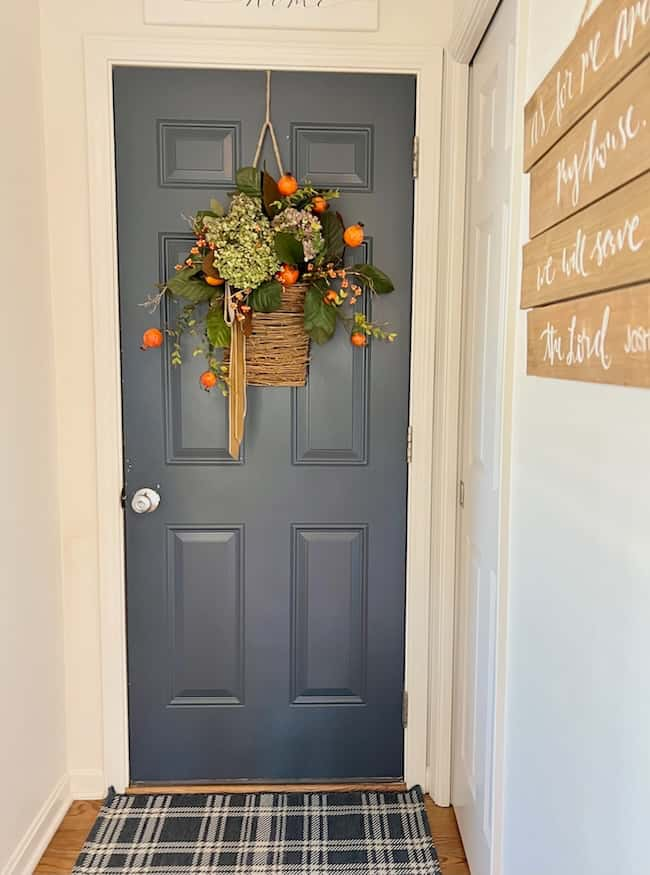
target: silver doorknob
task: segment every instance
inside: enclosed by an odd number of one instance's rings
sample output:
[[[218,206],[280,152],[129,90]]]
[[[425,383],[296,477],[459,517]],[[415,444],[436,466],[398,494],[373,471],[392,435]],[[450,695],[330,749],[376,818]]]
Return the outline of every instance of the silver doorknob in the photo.
[[[131,502],[131,506],[134,512],[138,514],[152,513],[157,509],[160,503],[160,495],[153,489],[146,487],[138,490],[134,493]]]

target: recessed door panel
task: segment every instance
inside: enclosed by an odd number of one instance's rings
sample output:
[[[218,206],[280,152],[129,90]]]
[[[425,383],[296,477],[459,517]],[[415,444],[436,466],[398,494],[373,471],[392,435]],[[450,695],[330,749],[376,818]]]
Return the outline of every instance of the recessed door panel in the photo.
[[[367,530],[366,526],[325,528],[294,526],[293,533],[292,593],[293,597],[292,638],[293,686],[292,700],[296,704],[364,703],[367,645]]]
[[[223,529],[209,528],[170,528],[168,532],[168,588],[170,623],[171,705],[196,705],[243,704],[244,670],[244,637],[243,532],[241,528]]]

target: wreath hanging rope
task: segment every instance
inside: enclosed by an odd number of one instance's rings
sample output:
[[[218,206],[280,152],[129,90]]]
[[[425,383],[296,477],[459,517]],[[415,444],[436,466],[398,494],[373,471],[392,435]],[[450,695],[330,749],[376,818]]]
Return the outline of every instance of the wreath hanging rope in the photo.
[[[172,365],[182,365],[181,341],[185,334],[197,340],[193,355],[204,355],[208,367],[200,376],[200,386],[207,391],[218,388],[229,398],[229,453],[238,459],[246,415],[246,385],[293,386],[305,385],[310,339],[321,345],[331,339],[340,323],[345,327],[355,348],[366,346],[370,338],[393,342],[397,336],[385,326],[368,321],[360,304],[363,295],[392,293],[394,286],[388,275],[367,262],[344,267],[345,250],[361,247],[366,236],[361,222],[346,226],[340,214],[330,208],[340,191],[315,188],[308,180],[300,185],[290,172],[285,174],[271,117],[271,72],[266,72],[266,110],[252,166],[240,168],[236,175],[237,191],[231,195],[228,211],[214,198],[209,209],[200,211],[189,221],[196,240],[183,264],[176,265],[176,272],[143,305],[153,312],[167,293],[183,305],[174,325],[144,331],[142,348],[160,348],[168,337]],[[267,134],[271,140],[280,175],[279,181],[258,166]]]

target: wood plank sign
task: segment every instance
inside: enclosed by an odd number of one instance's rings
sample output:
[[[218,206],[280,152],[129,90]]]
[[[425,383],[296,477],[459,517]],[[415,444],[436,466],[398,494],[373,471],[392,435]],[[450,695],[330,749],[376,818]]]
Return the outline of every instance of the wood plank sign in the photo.
[[[630,289],[620,290],[532,310],[528,314],[528,375],[631,386],[650,387],[650,283]]]
[[[525,142],[524,167],[526,171],[593,106],[605,95],[614,83],[619,81],[650,53],[650,0],[605,0],[580,29],[571,43],[529,100],[525,109]]]
[[[523,250],[521,306],[528,310],[528,375],[650,388],[650,0],[605,0],[580,30],[525,107],[524,167],[530,171],[530,240]]]
[[[534,166],[531,172],[530,233],[533,237],[650,168],[650,58],[648,58],[601,101]]]
[[[377,30],[379,0],[144,0],[145,22],[151,24],[235,27],[280,28],[337,30]]]
[[[639,179],[631,182],[577,214],[536,237],[523,248],[523,259],[521,306],[525,309],[600,291],[613,289],[650,280],[650,171]]]

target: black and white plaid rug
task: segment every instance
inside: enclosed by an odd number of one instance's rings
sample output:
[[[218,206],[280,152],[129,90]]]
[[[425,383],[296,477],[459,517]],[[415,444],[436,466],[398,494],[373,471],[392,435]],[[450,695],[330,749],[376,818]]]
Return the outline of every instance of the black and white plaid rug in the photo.
[[[421,790],[417,787],[406,793],[357,792],[347,793],[273,793],[225,795],[112,795],[107,799],[73,870],[73,875],[113,875],[118,872],[133,875],[367,875],[436,875],[441,871],[430,833]]]

